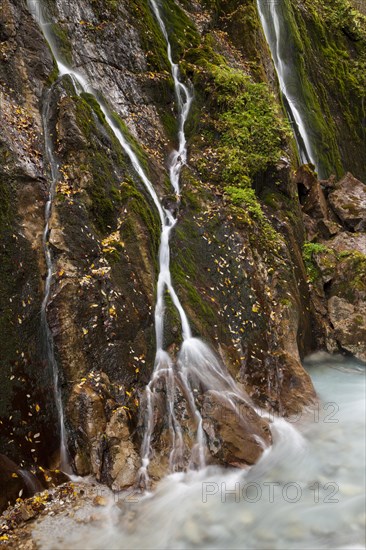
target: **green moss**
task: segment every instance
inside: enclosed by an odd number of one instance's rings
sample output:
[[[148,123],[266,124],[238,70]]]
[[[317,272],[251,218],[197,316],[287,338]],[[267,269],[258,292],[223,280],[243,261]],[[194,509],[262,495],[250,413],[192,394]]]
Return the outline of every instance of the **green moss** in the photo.
[[[350,170],[362,179],[365,175],[366,154],[364,129],[360,123],[366,116],[364,99],[366,92],[366,18],[352,8],[349,0],[332,0],[325,3],[320,0],[306,0],[302,3],[291,3],[285,0],[284,5],[294,44],[294,58],[296,59],[302,90],[298,90],[301,99],[307,107],[308,124],[313,131],[312,139],[315,143],[325,175],[333,173],[340,175],[346,170]]]
[[[174,286],[183,302],[184,306],[189,308],[194,322],[201,324],[201,328],[215,322],[216,315],[212,306],[207,296],[200,292],[199,288],[205,288],[206,282],[202,272],[202,252],[199,237],[197,233],[197,228],[194,224],[183,221],[181,225],[177,226],[174,232],[174,243],[172,246],[171,269],[172,278]]]
[[[104,19],[108,18],[109,19],[117,14],[118,10],[118,4],[119,4],[118,0],[91,0],[91,4],[95,13],[101,18]]]
[[[47,79],[46,84],[47,87],[50,87],[57,79],[59,75],[59,72],[57,63],[55,59],[53,57],[53,68]]]
[[[106,122],[104,114],[101,109],[99,104],[95,97],[92,94],[83,92],[82,94],[81,92],[81,97],[88,103],[94,112],[97,116],[102,125]]]
[[[147,156],[139,142],[136,139],[130,132],[127,126],[120,116],[116,113],[112,111],[111,116],[114,123],[123,135],[126,140],[129,144],[137,157],[147,176],[149,172]]]
[[[148,229],[152,253],[154,259],[159,248],[161,227],[160,226],[160,221],[157,215],[155,215],[155,208],[153,210],[141,192],[137,190],[133,181],[127,178],[122,184],[120,190],[120,196],[121,204],[124,205],[128,203],[129,209],[137,215],[142,221],[144,226]],[[135,228],[131,227],[131,236],[136,235]]]
[[[163,19],[167,30],[172,47],[173,55],[176,59],[180,59],[184,56],[186,51],[192,48],[197,47],[200,42],[200,37],[198,32],[192,22],[185,13],[174,0],[167,0],[161,4],[161,6]]]
[[[51,26],[51,33],[54,40],[56,44],[57,51],[58,51],[62,58],[67,64],[72,65],[73,61],[72,49],[69,37],[67,32],[60,24],[52,23]]]
[[[264,221],[264,216],[263,211],[260,205],[253,189],[251,188],[242,188],[230,186],[225,187],[225,191],[226,195],[235,206],[239,206],[243,207],[248,214],[254,219],[258,221]]]
[[[261,26],[259,16],[257,10],[257,4],[256,0],[209,0],[202,3],[214,14],[214,21],[218,21],[218,26],[222,28],[222,23],[230,38],[230,42],[244,55],[245,62],[252,76],[258,81],[267,81],[266,75],[262,64],[263,54],[267,55],[267,47],[261,31]]]
[[[153,71],[166,71],[170,72],[170,65],[167,56],[166,47],[166,43],[159,26],[153,14],[148,0],[131,0],[130,4],[135,23],[139,33],[142,46],[145,51],[149,69]]]
[[[171,267],[172,278],[174,286],[179,289],[180,294],[184,293],[184,302],[194,313],[196,319],[207,324],[214,322],[216,316],[209,302],[201,295],[197,289],[197,284],[198,270],[197,265],[194,260],[194,255],[191,248],[187,248],[183,254],[179,254],[179,257],[172,260]]]
[[[344,271],[347,271],[349,273],[349,277],[347,279],[347,283],[353,290],[366,291],[366,255],[363,254],[357,251],[343,252],[341,257],[343,262],[344,267]]]
[[[306,242],[303,246],[303,258],[309,281],[310,282],[315,282],[319,278],[321,274],[319,269],[314,260],[314,254],[317,254],[325,252],[328,250],[323,244],[317,243]]]
[[[73,96],[72,99],[74,101],[76,108],[76,117],[78,126],[87,140],[91,140],[96,131],[96,124],[93,116],[93,112],[88,103],[83,97],[79,96]]]
[[[288,124],[284,121],[274,97],[266,84],[255,82],[241,70],[229,67],[223,58],[213,51],[213,39],[208,34],[204,44],[190,52],[188,59],[194,74],[197,87],[204,86],[203,93],[209,104],[209,111],[212,116],[209,129],[215,149],[215,156],[220,164],[222,181],[227,184],[243,187],[251,185],[258,174],[266,171],[268,167],[275,164],[283,155],[290,133]],[[207,168],[207,172],[211,172],[212,166],[205,164],[207,160],[203,157],[200,168]],[[205,139],[210,138],[206,132]]]
[[[160,118],[164,128],[167,136],[171,141],[175,141],[176,139],[178,128],[178,123],[177,118],[174,113],[167,110],[163,110],[160,115]]]
[[[121,207],[127,200],[131,201],[130,207],[139,217],[148,230],[152,238],[152,247],[156,253],[160,237],[160,224],[154,208],[149,204],[143,194],[138,190],[134,181],[126,175],[127,168],[126,157],[117,138],[107,123],[98,103],[94,96],[90,94],[84,93],[79,96],[72,97],[76,107],[76,116],[78,125],[88,142],[87,164],[79,166],[81,172],[91,173],[93,177],[88,189],[88,193],[91,200],[90,208],[95,220],[96,227],[104,234],[108,234],[111,228],[115,226],[118,214]],[[148,174],[148,167],[146,155],[136,139],[130,135],[126,125],[116,113],[112,113],[112,118],[116,126],[122,133],[134,151],[144,169]],[[108,134],[113,146],[113,155],[109,156],[96,138],[100,132],[97,125],[102,124]],[[125,173],[123,185],[118,181],[116,173],[116,166]],[[142,185],[139,179],[137,185]]]
[[[77,123],[88,142],[87,165],[80,165],[80,173],[92,174],[92,180],[87,190],[91,201],[90,209],[93,215],[97,229],[106,235],[116,222],[119,203],[115,166],[116,162],[120,170],[124,170],[126,166],[125,158],[118,142],[112,131],[105,123],[105,119],[96,100],[89,94],[83,94],[79,96],[74,96],[70,99],[74,102]],[[97,123],[104,124],[106,130],[114,147],[114,158],[110,158],[97,139],[99,132]]]

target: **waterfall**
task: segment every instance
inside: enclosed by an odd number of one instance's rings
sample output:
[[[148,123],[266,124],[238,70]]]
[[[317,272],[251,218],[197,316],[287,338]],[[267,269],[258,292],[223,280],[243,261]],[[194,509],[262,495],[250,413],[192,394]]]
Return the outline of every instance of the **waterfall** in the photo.
[[[166,397],[166,408],[171,439],[170,466],[171,471],[181,467],[185,448],[181,427],[175,413],[176,393],[179,387],[186,400],[187,405],[196,426],[196,442],[191,451],[190,467],[202,469],[205,465],[205,440],[202,418],[194,396],[200,390],[217,390],[230,406],[236,407],[231,398],[235,395],[249,403],[249,398],[238,388],[226,369],[207,345],[197,338],[193,338],[188,318],[172,284],[170,269],[170,235],[177,222],[172,211],[163,207],[151,181],[147,176],[132,148],[112,118],[108,105],[87,81],[81,73],[63,63],[52,37],[50,25],[39,12],[36,19],[50,47],[57,64],[60,76],[69,75],[73,81],[77,93],[84,91],[92,94],[99,105],[107,122],[152,199],[159,215],[161,226],[161,234],[159,252],[159,271],[157,285],[157,295],[154,318],[155,322],[156,352],[153,373],[145,392],[146,409],[145,414],[145,427],[141,450],[141,459],[142,463],[138,476],[138,480],[141,486],[146,487],[149,481],[148,470],[152,449],[152,438],[154,430],[154,409],[158,391],[163,386]],[[173,62],[171,46],[166,28],[155,0],[149,0],[167,44],[167,51],[173,78],[179,113],[178,138],[178,149],[174,151],[170,158],[169,169],[170,180],[179,204],[180,196],[180,176],[181,170],[187,159],[187,145],[185,133],[185,126],[193,99],[190,89],[181,82],[178,65]],[[165,294],[167,290],[180,317],[183,343],[176,364],[164,349],[164,326]],[[61,420],[63,421],[61,396],[58,392],[57,401]],[[30,11],[34,13],[32,0],[27,0]],[[55,363],[55,383],[58,388],[57,367]],[[52,191],[55,178],[52,174]]]
[[[298,72],[291,47],[291,39],[285,25],[285,21],[286,15],[284,11],[283,1],[257,0],[258,10],[263,30],[272,55],[273,61],[278,78],[281,93],[288,116],[293,129],[299,155],[301,163],[312,163],[315,167],[316,171],[322,176],[314,144],[312,140],[312,131],[306,120],[305,106],[303,97],[300,97],[298,91],[303,88],[298,76]]]
[[[366,417],[365,402],[366,389],[365,368],[348,358],[332,356],[322,353],[312,357],[307,364],[320,400],[314,409],[308,410],[301,419],[275,418],[272,427],[273,445],[265,451],[259,461],[252,467],[244,470],[211,466],[199,471],[180,472],[165,477],[157,486],[154,492],[131,499],[122,496],[115,505],[98,508],[98,521],[88,521],[91,505],[81,503],[81,510],[60,519],[59,515],[42,518],[42,523],[32,525],[34,539],[39,550],[47,550],[51,548],[79,550],[109,548],[117,550],[146,549],[197,549],[216,550],[220,548],[248,550],[277,549],[285,550],[332,549],[365,550],[365,421]],[[111,493],[105,488],[106,498]]]
[[[157,342],[157,351],[154,371],[151,380],[146,389],[147,417],[144,437],[141,451],[142,465],[140,472],[140,483],[145,484],[149,480],[147,471],[150,460],[150,449],[154,426],[154,403],[155,391],[163,377],[165,380],[169,426],[172,438],[172,448],[170,456],[170,468],[173,472],[180,465],[183,457],[184,445],[182,431],[174,413],[175,401],[175,385],[179,386],[186,400],[192,416],[197,422],[196,444],[192,447],[190,466],[193,468],[205,466],[205,438],[202,418],[195,401],[195,391],[198,392],[198,388],[213,389],[222,392],[230,404],[232,394],[249,401],[238,388],[229,374],[208,346],[200,339],[192,337],[187,317],[174,291],[166,282],[170,280],[169,257],[164,262],[160,261],[161,268],[158,283],[158,295],[155,318]],[[187,161],[187,142],[185,132],[185,126],[193,100],[192,91],[181,81],[178,65],[173,61],[171,45],[166,27],[160,12],[158,3],[154,0],[149,0],[154,14],[167,44],[167,55],[171,69],[178,109],[178,149],[174,151],[170,158],[169,169],[170,181],[179,203],[180,199],[180,175],[182,168]],[[164,321],[161,313],[164,306],[164,284],[167,286],[182,320],[182,336],[183,342],[175,368],[169,355],[161,349]],[[160,255],[169,253],[169,238],[170,228],[165,234],[163,229]],[[175,225],[176,221],[170,212],[171,226]],[[162,271],[162,267],[166,267],[166,278]],[[168,243],[163,243],[164,237]]]

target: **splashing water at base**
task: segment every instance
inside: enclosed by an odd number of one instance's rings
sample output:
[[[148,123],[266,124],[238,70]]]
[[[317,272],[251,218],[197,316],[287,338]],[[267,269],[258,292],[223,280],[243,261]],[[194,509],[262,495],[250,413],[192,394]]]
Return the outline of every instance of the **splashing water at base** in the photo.
[[[280,550],[364,548],[365,518],[364,488],[365,484],[365,369],[348,360],[319,355],[308,362],[308,367],[321,402],[295,423],[276,418],[272,425],[274,444],[264,452],[259,462],[250,469],[244,471],[212,467],[197,471],[171,474],[160,483],[154,493],[145,494],[138,502],[121,501],[113,509],[113,524],[109,510],[105,528],[89,527],[83,532],[78,524],[70,525],[69,535],[51,548],[96,549],[170,548],[183,549],[199,548],[266,549]],[[52,517],[48,519],[36,529],[35,536],[42,550],[50,547],[49,537],[52,532]]]

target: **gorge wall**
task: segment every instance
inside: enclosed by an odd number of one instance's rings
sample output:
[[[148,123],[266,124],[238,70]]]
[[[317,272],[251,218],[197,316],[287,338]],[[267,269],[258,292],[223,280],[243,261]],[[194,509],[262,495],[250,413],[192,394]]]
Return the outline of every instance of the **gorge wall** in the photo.
[[[55,62],[36,21],[40,11],[52,23],[51,34],[66,63],[77,68],[112,110],[115,122],[131,145],[166,206],[176,204],[167,175],[167,162],[176,142],[176,103],[164,39],[147,0],[49,0],[42,2],[3,0],[0,12],[0,156],[0,351],[0,452],[24,467],[58,467],[59,444],[52,374],[47,363],[40,320],[46,270],[42,240],[50,177],[44,146],[43,109],[47,89],[50,97],[49,125],[60,174],[50,220],[50,241],[54,270],[47,316],[55,347],[70,449],[75,471],[82,476],[91,473],[117,490],[134,483],[139,465],[143,423],[140,403],[154,365],[154,312],[160,227],[155,206],[107,123],[93,94],[78,94],[71,77],[58,78]],[[215,348],[233,376],[261,409],[285,415],[296,414],[315,400],[311,382],[300,360],[314,349],[349,352],[365,361],[365,200],[336,202],[337,182],[348,170],[358,179],[365,179],[365,18],[344,0],[333,0],[328,7],[306,0],[284,0],[284,11],[291,34],[315,141],[329,180],[319,183],[309,167],[299,168],[295,143],[281,103],[276,76],[254,1],[166,1],[160,2],[174,54],[184,80],[194,86],[194,103],[187,127],[189,159],[182,172],[182,198],[176,207],[179,220],[171,239],[171,271],[175,287],[191,321],[193,332]],[[228,427],[220,416],[215,425],[219,448],[212,452],[212,462],[228,463],[238,440],[228,442]],[[179,319],[167,295],[165,346],[174,358],[180,344]],[[157,421],[159,435],[152,477],[157,480],[166,472],[168,448],[163,413]],[[362,197],[366,186],[349,175],[347,192]],[[245,464],[255,459],[247,454],[241,457]],[[260,419],[250,429],[262,429]]]

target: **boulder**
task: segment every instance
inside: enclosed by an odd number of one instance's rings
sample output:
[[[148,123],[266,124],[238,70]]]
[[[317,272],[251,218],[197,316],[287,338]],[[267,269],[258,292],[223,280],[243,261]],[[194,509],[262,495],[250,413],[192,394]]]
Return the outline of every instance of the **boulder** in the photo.
[[[82,475],[93,473],[99,480],[101,467],[100,452],[102,440],[106,427],[106,420],[104,408],[104,402],[102,398],[93,388],[89,382],[82,381],[75,385],[71,394],[68,406],[69,418],[72,425],[82,434],[84,442],[85,448],[77,449],[74,460],[77,474]]]
[[[207,437],[209,450],[215,461],[223,464],[242,468],[255,463],[261,456],[265,448],[271,444],[271,434],[267,420],[259,416],[249,404],[235,396],[228,398],[224,392],[209,391],[204,394],[202,411],[203,427]]]
[[[366,255],[366,233],[361,233],[341,232],[332,239],[327,242],[327,246],[335,251],[339,253],[346,251],[356,251],[362,254]]]
[[[328,219],[328,209],[325,197],[320,185],[317,181],[312,187],[309,192],[303,204],[303,211],[315,219]]]
[[[359,303],[356,305],[348,302],[343,298],[334,295],[328,302],[329,314],[330,320],[334,328],[335,337],[339,346],[362,361],[366,362],[366,302]]]
[[[337,222],[325,219],[318,220],[317,227],[317,228],[319,235],[323,238],[328,239],[332,237],[341,231],[341,227]]]
[[[109,439],[110,445],[110,449],[109,453],[110,457],[110,464],[109,471],[113,480],[112,487],[113,491],[119,491],[134,484],[136,480],[136,473],[140,465],[140,458],[134,447],[133,443],[130,439],[130,431],[128,427],[128,419],[126,411],[123,407],[119,407],[113,412],[106,429],[106,435]]]
[[[299,188],[300,199],[302,203],[304,224],[308,241],[319,243],[319,251],[313,251],[312,260],[315,269],[312,284],[312,308],[320,329],[317,339],[319,347],[324,347],[331,352],[345,351],[364,361],[366,357],[365,350],[366,259],[366,185],[348,173],[336,184],[334,177],[317,183],[305,169],[299,170],[295,179]],[[314,193],[319,186],[325,193]],[[318,204],[312,202],[317,196],[319,200]],[[324,199],[328,209],[323,208]]]
[[[306,166],[301,166],[295,175],[295,183],[297,184],[299,197],[304,213],[309,215],[312,219],[328,219],[328,208],[325,196],[319,181],[317,179],[316,175]]]
[[[8,504],[15,501],[24,489],[24,483],[18,472],[19,468],[16,464],[4,455],[0,454],[0,512],[7,508]]]
[[[336,190],[330,193],[328,199],[332,208],[341,221],[345,228],[352,231],[362,231],[366,230],[366,185],[354,177],[348,172],[341,181],[336,185]]]

